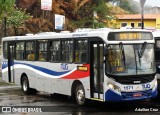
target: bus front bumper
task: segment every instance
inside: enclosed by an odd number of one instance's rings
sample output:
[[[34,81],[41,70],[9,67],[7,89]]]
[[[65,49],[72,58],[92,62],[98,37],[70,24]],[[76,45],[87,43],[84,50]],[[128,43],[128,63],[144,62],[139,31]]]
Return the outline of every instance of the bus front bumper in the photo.
[[[137,92],[121,92],[121,95],[117,93],[110,89],[107,90],[105,94],[105,101],[115,102],[124,101],[140,100],[142,100],[156,97],[158,93],[157,88],[154,90],[150,89],[150,90],[141,91]]]

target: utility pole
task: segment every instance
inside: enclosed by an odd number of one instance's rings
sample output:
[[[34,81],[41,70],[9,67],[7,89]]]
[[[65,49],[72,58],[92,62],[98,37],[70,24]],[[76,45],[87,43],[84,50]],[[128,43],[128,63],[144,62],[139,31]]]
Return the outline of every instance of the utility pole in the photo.
[[[5,6],[6,1],[7,0],[3,0],[4,5],[5,7],[4,16],[4,37],[6,37],[6,30],[7,32],[6,27],[7,20],[6,16],[7,18],[6,9],[6,4]]]
[[[144,5],[146,1],[147,0],[140,0],[141,8],[141,29],[144,29]]]
[[[95,27],[95,23],[97,15],[97,12],[95,11],[93,11],[93,30]]]
[[[6,30],[7,32],[6,27],[7,19],[5,15],[4,17],[4,37],[6,37]]]

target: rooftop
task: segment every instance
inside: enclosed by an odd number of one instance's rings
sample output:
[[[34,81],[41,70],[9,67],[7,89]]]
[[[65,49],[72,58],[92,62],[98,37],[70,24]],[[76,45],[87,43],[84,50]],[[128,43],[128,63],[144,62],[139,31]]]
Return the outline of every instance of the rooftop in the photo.
[[[122,15],[116,15],[116,16],[119,20],[124,19],[141,19],[141,14],[124,14]],[[144,14],[144,19],[155,19],[160,18],[160,14]]]

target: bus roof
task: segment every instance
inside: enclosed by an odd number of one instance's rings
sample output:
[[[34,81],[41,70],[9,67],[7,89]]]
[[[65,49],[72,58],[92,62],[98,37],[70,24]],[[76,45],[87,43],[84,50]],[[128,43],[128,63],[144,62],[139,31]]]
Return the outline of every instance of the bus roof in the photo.
[[[82,31],[78,32],[78,31],[70,33],[71,32],[63,32],[59,33],[53,32],[45,32],[37,34],[28,34],[24,36],[16,36],[6,37],[2,38],[2,41],[12,41],[17,40],[15,41],[20,40],[27,40],[42,39],[52,39],[67,38],[77,38],[84,37],[82,38],[88,37],[86,38],[93,37],[101,37],[103,40],[103,38],[107,38],[108,34],[111,32],[136,32],[134,31],[139,32],[151,32],[147,30],[135,29],[129,29],[125,30],[119,29],[89,29],[91,30]],[[104,39],[105,41],[108,39]]]
[[[160,37],[160,30],[152,32],[153,33],[153,37],[156,37],[154,38],[159,37]]]

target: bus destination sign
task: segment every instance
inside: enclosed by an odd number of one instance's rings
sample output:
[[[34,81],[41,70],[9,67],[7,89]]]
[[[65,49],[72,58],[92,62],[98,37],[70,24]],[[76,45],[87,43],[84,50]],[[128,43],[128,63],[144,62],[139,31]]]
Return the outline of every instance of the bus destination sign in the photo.
[[[120,40],[129,40],[142,39],[142,34],[140,33],[120,33],[118,36]]]
[[[110,34],[109,32],[108,39],[108,40],[113,41],[123,41],[138,40],[149,40],[153,39],[152,34],[149,32],[111,32]]]

